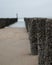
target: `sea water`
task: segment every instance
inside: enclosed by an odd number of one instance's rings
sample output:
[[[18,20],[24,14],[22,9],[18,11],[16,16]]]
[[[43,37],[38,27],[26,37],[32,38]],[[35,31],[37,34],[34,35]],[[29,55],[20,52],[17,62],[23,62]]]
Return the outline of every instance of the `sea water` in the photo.
[[[18,19],[18,22],[15,23],[9,26],[10,27],[25,27],[25,24],[24,19]]]

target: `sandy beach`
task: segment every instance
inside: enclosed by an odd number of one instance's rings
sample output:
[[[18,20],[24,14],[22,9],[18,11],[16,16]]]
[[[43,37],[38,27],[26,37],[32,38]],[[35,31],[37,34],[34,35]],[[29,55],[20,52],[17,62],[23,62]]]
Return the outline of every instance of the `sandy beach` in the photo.
[[[30,43],[28,37],[28,35],[25,28],[3,28],[5,29],[0,29],[0,65],[38,65],[38,56],[32,56],[31,54],[30,47]]]

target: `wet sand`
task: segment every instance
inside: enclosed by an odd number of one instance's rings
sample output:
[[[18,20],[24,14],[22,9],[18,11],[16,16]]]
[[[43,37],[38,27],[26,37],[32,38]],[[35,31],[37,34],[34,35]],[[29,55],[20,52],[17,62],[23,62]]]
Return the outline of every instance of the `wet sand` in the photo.
[[[25,29],[26,28],[6,28],[4,29],[0,29],[0,65],[38,65],[38,56],[32,56],[31,54],[30,47],[30,43],[28,39],[28,35]]]

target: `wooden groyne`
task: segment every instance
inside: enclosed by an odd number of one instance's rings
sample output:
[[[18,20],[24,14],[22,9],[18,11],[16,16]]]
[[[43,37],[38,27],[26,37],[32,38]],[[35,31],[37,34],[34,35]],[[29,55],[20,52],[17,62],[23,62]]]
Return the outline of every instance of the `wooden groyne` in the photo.
[[[37,55],[37,54],[39,55],[39,58],[38,59],[39,59],[39,65],[52,65],[52,19],[48,19],[48,18],[24,18],[26,24],[27,24],[26,27],[27,27],[29,33],[28,34],[29,34],[30,44],[31,45],[31,52],[32,52],[32,54]],[[29,26],[29,23],[30,23],[30,26]],[[27,21],[27,22],[26,22]],[[27,23],[28,23],[28,24]],[[29,28],[28,28],[29,27]]]
[[[12,24],[16,22],[17,22],[17,18],[0,18],[0,28],[3,28]]]
[[[27,23],[26,28],[29,35],[30,44],[31,48],[31,51],[32,55],[37,55],[38,54],[38,50],[37,41],[37,30],[36,26],[37,28],[36,23],[36,19],[32,18],[24,18],[25,22],[26,25]],[[35,21],[35,22],[34,23],[34,21]]]

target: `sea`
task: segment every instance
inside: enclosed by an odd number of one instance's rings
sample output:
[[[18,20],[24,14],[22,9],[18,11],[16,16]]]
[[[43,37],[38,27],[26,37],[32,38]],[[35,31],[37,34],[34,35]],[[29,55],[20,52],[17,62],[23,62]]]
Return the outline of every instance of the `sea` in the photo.
[[[25,23],[24,19],[17,19],[19,20],[15,23],[9,26],[10,27],[24,27],[25,29]]]

